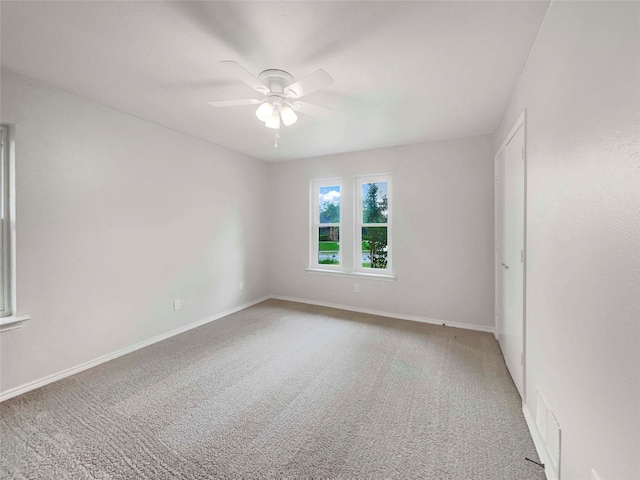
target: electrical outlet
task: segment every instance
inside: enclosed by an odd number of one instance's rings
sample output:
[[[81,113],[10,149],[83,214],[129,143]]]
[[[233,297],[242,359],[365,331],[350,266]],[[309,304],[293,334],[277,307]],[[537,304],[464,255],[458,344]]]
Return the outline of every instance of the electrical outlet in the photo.
[[[354,284],[354,292],[358,293],[359,291],[359,284]]]
[[[601,480],[598,474],[595,469],[592,468],[591,471],[591,480]]]
[[[175,299],[177,300],[174,300],[173,305],[174,311],[180,310],[181,306],[181,301],[179,299]]]
[[[244,286],[244,282],[242,281],[243,280],[239,281],[239,290],[243,290]]]

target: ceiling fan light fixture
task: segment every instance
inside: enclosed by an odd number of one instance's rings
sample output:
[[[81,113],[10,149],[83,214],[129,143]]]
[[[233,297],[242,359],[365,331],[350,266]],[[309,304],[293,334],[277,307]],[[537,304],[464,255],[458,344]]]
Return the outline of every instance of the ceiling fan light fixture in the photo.
[[[273,129],[279,129],[280,127],[280,119],[279,110],[276,108],[274,108],[272,115],[265,123],[266,127]]]
[[[256,111],[256,115],[261,121],[266,123],[271,119],[273,115],[274,107],[272,103],[265,101],[260,105]]]
[[[293,109],[287,105],[286,105],[281,109],[280,114],[283,122],[285,126],[289,126],[294,124],[297,120],[297,116]]]

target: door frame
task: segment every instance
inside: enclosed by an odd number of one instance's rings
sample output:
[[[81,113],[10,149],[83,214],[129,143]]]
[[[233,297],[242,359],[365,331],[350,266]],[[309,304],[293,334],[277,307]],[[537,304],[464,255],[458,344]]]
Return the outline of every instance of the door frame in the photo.
[[[495,216],[494,227],[494,252],[495,280],[494,284],[495,292],[495,302],[494,306],[495,322],[494,336],[499,343],[499,328],[502,322],[501,311],[503,299],[503,292],[501,279],[502,273],[502,229],[504,225],[503,212],[503,194],[499,194],[498,188],[504,187],[498,184],[498,159],[504,152],[507,145],[519,129],[523,127],[524,145],[523,159],[524,165],[524,197],[523,228],[523,293],[522,316],[523,322],[522,343],[522,357],[521,361],[522,371],[522,403],[526,403],[527,356],[526,352],[527,338],[527,318],[526,314],[527,296],[527,218],[528,178],[526,108],[520,115],[501,144],[494,157],[494,212]],[[499,217],[502,221],[498,222]]]

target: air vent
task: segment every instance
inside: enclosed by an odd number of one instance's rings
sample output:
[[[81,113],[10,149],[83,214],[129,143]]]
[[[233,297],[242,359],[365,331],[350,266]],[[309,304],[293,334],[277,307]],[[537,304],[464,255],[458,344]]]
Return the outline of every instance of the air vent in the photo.
[[[548,457],[552,464],[547,466],[554,471],[556,478],[560,479],[560,462],[561,440],[561,432],[560,427],[554,415],[549,408],[548,405],[538,388],[536,391],[536,425],[546,448]]]

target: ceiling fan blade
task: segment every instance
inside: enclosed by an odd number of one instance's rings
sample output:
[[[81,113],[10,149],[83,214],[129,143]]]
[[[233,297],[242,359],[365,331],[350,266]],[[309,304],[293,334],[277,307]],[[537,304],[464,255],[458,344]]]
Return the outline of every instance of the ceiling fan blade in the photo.
[[[255,77],[243,67],[235,61],[221,61],[217,63],[224,65],[230,72],[231,72],[242,81],[256,90],[262,93],[268,93],[269,89]]]
[[[329,86],[333,84],[333,80],[331,76],[323,70],[320,69],[303,78],[287,87],[286,90],[287,95],[292,98],[299,98],[305,95],[307,95],[318,90]]]
[[[338,112],[334,110],[329,108],[319,106],[305,102],[296,101],[291,104],[293,109],[302,113],[313,116],[317,117],[326,118],[331,116]]]
[[[218,107],[236,106],[243,105],[256,105],[261,103],[261,100],[255,99],[241,99],[237,100],[224,100],[212,101],[208,102],[211,106]]]

